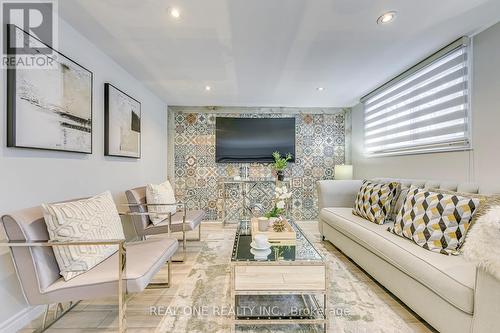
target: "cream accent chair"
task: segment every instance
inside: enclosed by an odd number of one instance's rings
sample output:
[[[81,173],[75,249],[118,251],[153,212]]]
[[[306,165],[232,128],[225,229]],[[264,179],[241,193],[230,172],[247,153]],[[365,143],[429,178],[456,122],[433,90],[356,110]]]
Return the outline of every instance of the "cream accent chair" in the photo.
[[[41,206],[39,206],[21,210],[2,216],[1,220],[6,233],[7,241],[0,242],[0,246],[9,247],[12,258],[24,296],[28,304],[32,306],[46,304],[46,308],[43,325],[40,331],[44,331],[81,300],[118,296],[119,318],[119,327],[121,333],[125,331],[126,294],[142,292],[146,288],[167,287],[170,283],[170,260],[178,248],[178,240],[171,238],[161,238],[138,242],[127,243],[123,240],[104,240],[69,242],[56,242],[50,241]],[[67,281],[60,276],[60,271],[52,247],[64,245],[110,245],[116,245],[118,251],[102,262],[88,271]],[[153,277],[164,265],[168,261],[168,283],[151,284]],[[51,304],[56,304],[55,314],[52,322],[48,322],[49,309]],[[70,309],[64,310],[62,303],[70,302]]]
[[[354,261],[373,277],[437,330],[443,333],[475,333],[500,332],[500,322],[497,317],[500,312],[500,281],[466,261],[461,255],[449,256],[429,251],[405,239],[387,231],[392,222],[378,225],[352,214],[352,208],[358,191],[362,184],[362,180],[327,180],[318,182],[319,205],[320,211],[319,225],[321,235]],[[476,184],[419,180],[397,179],[378,179],[382,181],[398,181],[407,186],[413,185],[422,188],[437,188],[465,193],[483,193]]]
[[[146,200],[146,186],[131,189],[126,191],[126,195],[130,212],[126,214],[131,216],[135,231],[141,239],[146,239],[147,236],[162,234],[166,234],[178,232],[182,232],[183,240],[183,255],[185,259],[186,247],[186,232],[194,230],[198,227],[198,238],[193,240],[199,241],[201,238],[201,223],[206,214],[203,210],[197,210],[187,211],[184,203],[170,203],[164,205],[175,205],[179,208],[175,214],[169,214],[165,220],[156,225],[152,224],[149,218],[148,207]]]

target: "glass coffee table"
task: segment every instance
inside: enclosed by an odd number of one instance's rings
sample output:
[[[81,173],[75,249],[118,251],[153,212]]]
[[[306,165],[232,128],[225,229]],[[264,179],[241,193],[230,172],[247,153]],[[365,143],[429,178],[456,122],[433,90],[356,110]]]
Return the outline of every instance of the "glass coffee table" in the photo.
[[[231,299],[233,303],[234,314],[233,319],[233,331],[237,325],[268,325],[301,324],[313,326],[322,326],[323,330],[327,332],[327,290],[328,282],[326,265],[324,259],[295,222],[289,221],[296,234],[296,239],[293,245],[286,245],[272,244],[269,256],[257,259],[252,253],[250,244],[252,240],[250,221],[240,221],[236,233],[231,260]]]

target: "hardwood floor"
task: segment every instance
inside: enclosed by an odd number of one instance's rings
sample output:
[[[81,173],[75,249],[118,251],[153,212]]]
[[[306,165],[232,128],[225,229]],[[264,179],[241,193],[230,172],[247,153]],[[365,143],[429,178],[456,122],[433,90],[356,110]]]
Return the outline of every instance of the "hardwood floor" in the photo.
[[[191,241],[188,244],[186,259],[183,263],[172,263],[172,285],[169,289],[146,290],[139,294],[132,295],[128,298],[127,313],[128,332],[133,333],[153,332],[163,317],[150,315],[150,307],[157,305],[168,306],[172,301],[184,278],[190,273],[192,265],[196,260],[201,248],[201,242]],[[117,326],[117,314],[116,297],[104,299],[80,302],[76,307],[50,328],[47,332],[52,333],[79,333],[116,332]],[[436,332],[424,322],[415,314],[350,260],[331,244],[327,243],[326,248],[339,257],[351,273],[364,282],[374,292],[417,333]],[[202,231],[202,239],[207,239],[208,236],[222,232],[223,228],[221,223],[209,222],[203,224]],[[317,234],[317,224],[313,222],[304,222],[299,223],[307,235]],[[32,333],[36,327],[41,326],[41,316],[19,332],[24,333]],[[159,281],[167,278],[167,271],[165,267],[154,279]],[[187,235],[189,239],[197,237],[197,233]],[[225,228],[235,228],[230,225]]]

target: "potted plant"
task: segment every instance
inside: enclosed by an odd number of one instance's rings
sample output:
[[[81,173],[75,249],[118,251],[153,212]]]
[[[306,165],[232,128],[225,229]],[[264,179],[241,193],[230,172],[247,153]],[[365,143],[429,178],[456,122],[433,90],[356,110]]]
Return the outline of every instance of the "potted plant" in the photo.
[[[284,171],[287,167],[288,165],[288,161],[292,159],[292,155],[289,153],[285,156],[281,156],[280,152],[276,151],[271,155],[273,155],[274,161],[273,166],[277,173],[278,180],[280,181],[284,181]]]
[[[269,218],[272,221],[276,220],[280,215],[284,213],[284,208],[278,208],[277,205],[274,205],[274,206],[270,211],[265,214],[265,217]]]

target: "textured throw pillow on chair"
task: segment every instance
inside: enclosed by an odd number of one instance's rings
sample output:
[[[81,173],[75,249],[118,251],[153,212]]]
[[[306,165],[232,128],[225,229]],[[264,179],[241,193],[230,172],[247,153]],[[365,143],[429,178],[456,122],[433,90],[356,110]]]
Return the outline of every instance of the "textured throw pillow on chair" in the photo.
[[[382,183],[364,180],[362,186],[358,192],[353,211],[353,214],[357,215],[377,224],[381,224],[385,223],[387,218],[389,218],[393,206],[393,200],[398,192],[400,187],[400,183],[396,182]]]
[[[146,188],[146,199],[148,206],[149,217],[151,222],[155,225],[163,221],[168,217],[169,213],[175,214],[177,208],[175,204],[176,201],[173,189],[169,181],[168,180],[163,183],[158,185],[154,184],[148,184]],[[171,204],[173,205],[159,206],[154,206],[154,204]]]
[[[41,204],[50,240],[55,241],[107,240],[112,239],[125,239],[120,217],[110,192],[106,192],[91,198],[70,202],[50,204]],[[97,245],[69,246],[55,246],[53,249],[61,274],[66,281],[79,275],[89,270],[109,257],[118,250],[116,245]]]
[[[436,192],[425,189],[420,189],[412,187],[407,196],[404,205],[398,214],[393,228],[389,228],[390,231],[399,236],[410,239],[418,245],[428,250],[445,254],[457,254],[459,248],[465,239],[465,235],[468,230],[474,214],[481,202],[480,198],[475,198]]]

